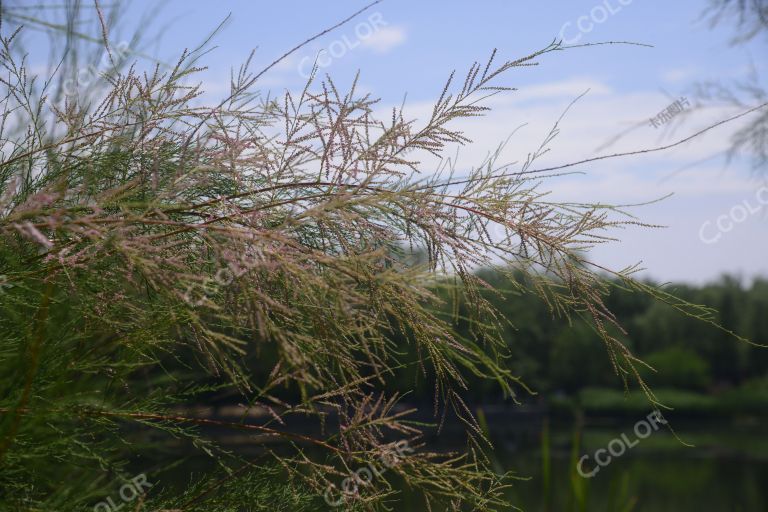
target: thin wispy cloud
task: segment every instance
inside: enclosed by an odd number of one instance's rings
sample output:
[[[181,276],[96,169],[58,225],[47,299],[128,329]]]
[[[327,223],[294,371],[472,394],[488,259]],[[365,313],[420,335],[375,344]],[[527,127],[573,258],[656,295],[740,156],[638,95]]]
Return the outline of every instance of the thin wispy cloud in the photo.
[[[691,80],[696,75],[697,71],[694,67],[682,67],[678,68],[670,69],[662,73],[661,78],[664,82],[671,84],[677,84],[684,83]]]
[[[378,53],[387,53],[406,42],[407,36],[405,28],[401,26],[389,26],[381,28],[373,33],[369,36],[361,40],[362,45]]]

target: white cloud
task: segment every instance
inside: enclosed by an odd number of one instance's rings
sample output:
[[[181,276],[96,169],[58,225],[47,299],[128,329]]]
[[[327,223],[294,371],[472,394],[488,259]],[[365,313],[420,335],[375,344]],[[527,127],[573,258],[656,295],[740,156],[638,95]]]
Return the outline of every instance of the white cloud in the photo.
[[[631,226],[606,233],[623,241],[599,246],[592,253],[593,261],[610,268],[622,268],[642,260],[648,274],[660,280],[685,280],[699,282],[715,278],[725,271],[749,276],[768,272],[763,255],[768,243],[766,232],[767,220],[761,215],[754,215],[723,236],[723,243],[708,245],[700,240],[701,226],[746,200],[754,202],[756,183],[738,162],[725,171],[719,161],[706,158],[728,148],[730,135],[750,119],[743,119],[714,130],[686,144],[667,151],[600,161],[565,169],[584,173],[544,180],[539,191],[551,191],[550,200],[620,204],[649,202],[674,193],[673,197],[645,206],[628,208],[642,221],[669,227],[662,230]],[[560,124],[560,135],[549,144],[551,151],[538,160],[535,168],[555,166],[600,155],[657,147],[683,138],[734,114],[733,110],[717,107],[686,111],[686,121],[670,131],[675,122],[655,130],[647,120],[671,101],[660,91],[619,91],[598,80],[582,77],[575,77],[566,80],[520,87],[519,91],[498,95],[485,103],[493,109],[483,118],[458,120],[450,125],[475,141],[463,147],[457,155],[453,147],[443,153],[454,161],[457,177],[480,163],[515,131],[496,163],[520,162],[537,149],[565,108],[588,88],[591,92],[574,105]],[[416,126],[423,126],[432,113],[433,103],[413,100],[406,105],[405,117],[417,119]],[[425,154],[408,156],[421,162],[422,178],[430,175],[439,165]],[[391,106],[381,105],[375,110],[378,117],[384,119],[391,115]],[[623,133],[622,137],[606,148],[605,143]],[[743,251],[744,246],[751,246],[754,251]],[[509,170],[520,169],[518,164]]]
[[[620,204],[649,202],[674,193],[672,197],[640,207],[628,208],[644,222],[668,226],[665,230],[630,226],[606,232],[622,241],[599,246],[591,254],[592,261],[616,269],[642,261],[648,275],[663,280],[684,280],[701,282],[727,271],[749,276],[765,273],[766,218],[755,215],[723,236],[723,243],[708,245],[700,240],[701,226],[746,200],[754,203],[757,184],[737,162],[725,171],[719,161],[705,159],[728,148],[730,135],[748,120],[744,119],[717,128],[694,140],[670,150],[600,161],[565,169],[585,173],[544,180],[540,191],[551,191],[550,200]],[[560,134],[548,145],[552,150],[535,163],[533,168],[552,167],[597,156],[658,147],[681,139],[734,114],[733,110],[717,107],[687,111],[685,121],[654,129],[647,120],[671,101],[663,93],[652,91],[619,92],[600,82],[586,79],[572,79],[521,88],[517,91],[497,96],[486,102],[492,109],[485,118],[460,120],[451,125],[475,142],[461,149],[455,167],[457,176],[464,174],[468,167],[476,166],[520,125],[528,123],[514,134],[502,152],[498,163],[521,162],[536,149],[569,103],[588,88],[592,91],[574,105],[560,124]],[[419,118],[418,127],[428,118],[432,108],[431,103],[421,102],[407,106],[406,115]],[[423,173],[428,174],[438,165],[424,158]],[[600,147],[623,132],[622,136],[608,147]],[[444,152],[454,158],[453,150]],[[509,170],[521,168],[518,163]],[[748,246],[755,250],[743,251]]]
[[[685,67],[683,68],[677,68],[668,70],[662,73],[661,78],[664,82],[671,84],[679,84],[689,80],[696,75],[697,72],[695,68],[691,67]]]
[[[557,98],[572,99],[577,97],[583,93],[589,91],[588,95],[591,99],[596,96],[605,96],[614,93],[607,84],[592,79],[584,78],[575,78],[568,80],[534,85],[522,87],[518,90],[506,96],[502,101],[513,103],[519,103],[536,100]]]
[[[715,107],[707,109],[687,111],[684,123],[676,121],[655,130],[648,120],[671,101],[664,94],[657,92],[640,92],[622,93],[599,81],[581,78],[523,87],[516,91],[496,96],[485,103],[493,109],[484,118],[460,119],[452,123],[451,127],[462,132],[475,142],[461,148],[456,168],[458,172],[479,164],[515,131],[497,162],[521,162],[540,146],[566,107],[577,97],[589,88],[589,93],[574,105],[559,125],[559,135],[548,145],[552,150],[537,161],[534,168],[551,167],[603,155],[648,149],[670,144],[734,114],[732,109]],[[736,168],[717,176],[721,169],[718,163],[702,165],[701,160],[728,149],[730,135],[747,121],[741,120],[719,127],[685,144],[669,150],[634,156],[622,157],[571,167],[565,171],[584,171],[586,175],[552,184],[555,191],[564,184],[568,194],[605,201],[648,200],[672,192],[703,196],[712,192],[748,188],[748,179]],[[406,105],[406,117],[418,119],[417,126],[429,118],[433,105],[427,101]],[[437,166],[426,164],[425,173]],[[389,110],[382,106],[381,115]]]
[[[387,26],[377,30],[367,37],[361,39],[362,45],[379,53],[386,53],[398,46],[404,43],[407,38],[406,30],[400,26]]]

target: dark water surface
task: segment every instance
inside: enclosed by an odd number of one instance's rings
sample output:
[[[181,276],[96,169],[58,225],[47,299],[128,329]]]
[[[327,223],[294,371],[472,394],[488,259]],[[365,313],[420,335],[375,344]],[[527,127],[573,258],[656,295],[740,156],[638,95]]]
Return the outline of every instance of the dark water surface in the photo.
[[[545,419],[540,429],[507,428],[497,423],[489,425],[496,446],[495,463],[531,480],[517,483],[509,496],[525,511],[582,511],[687,512],[767,512],[768,506],[768,423],[756,421],[718,423],[690,420],[672,420],[675,434],[663,427],[643,439],[635,434],[636,421],[619,421],[589,422],[579,430],[566,422]],[[590,478],[582,478],[575,469],[576,462],[584,455],[589,455],[582,467],[585,474],[597,466],[594,462],[596,451],[610,446],[618,457],[602,452],[599,459],[604,462],[610,457],[610,462]],[[639,431],[643,436],[646,432],[641,426]],[[682,442],[694,445],[688,448]]]
[[[768,420],[719,421],[672,418],[674,433],[663,427],[643,439],[636,437],[635,427],[643,418],[588,420],[579,427],[570,419],[498,414],[486,414],[485,421],[495,448],[487,453],[498,472],[511,471],[520,477],[508,491],[508,497],[521,509],[527,512],[768,512]],[[447,426],[438,438],[426,439],[431,449],[448,451],[462,449],[464,436],[459,425]],[[589,456],[583,466],[585,474],[593,469],[596,451],[611,446],[614,453],[625,451],[620,456],[614,457],[591,478],[580,477],[575,464],[584,454]],[[262,444],[251,445],[246,438],[234,438],[225,433],[219,440],[235,452],[249,457],[263,451]],[[424,511],[423,503],[407,493],[396,511]],[[168,485],[175,475],[188,482],[188,468],[181,467],[164,475],[162,481]]]

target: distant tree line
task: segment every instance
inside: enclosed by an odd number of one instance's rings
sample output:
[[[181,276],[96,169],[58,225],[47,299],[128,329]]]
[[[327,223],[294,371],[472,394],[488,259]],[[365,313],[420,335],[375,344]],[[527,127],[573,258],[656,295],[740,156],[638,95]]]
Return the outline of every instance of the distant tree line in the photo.
[[[675,311],[669,306],[651,297],[626,290],[616,283],[606,299],[606,304],[616,315],[626,333],[615,332],[632,351],[657,371],[645,370],[644,375],[651,387],[668,387],[701,392],[712,392],[768,377],[768,349],[734,341],[727,332]],[[483,293],[504,316],[509,368],[526,384],[540,394],[559,392],[573,394],[586,387],[622,387],[622,383],[615,373],[600,337],[585,319],[573,315],[570,319],[552,315],[545,302],[531,295],[517,292],[519,284],[490,270],[478,273],[490,288]],[[725,329],[732,331],[757,344],[768,344],[768,280],[760,278],[745,286],[735,277],[726,276],[715,282],[701,286],[678,284],[663,287],[685,300],[713,308],[716,321]],[[401,389],[410,389],[417,383],[412,399],[427,400],[435,393],[419,364],[406,364],[391,385]],[[486,380],[469,378],[466,392],[469,399],[480,402],[501,400],[501,394]],[[465,336],[471,337],[471,324],[461,298],[453,312],[446,296],[445,314],[455,317],[457,330]],[[404,336],[396,336],[397,343],[406,349],[410,346]],[[417,354],[407,352],[403,359],[411,362],[417,359]]]

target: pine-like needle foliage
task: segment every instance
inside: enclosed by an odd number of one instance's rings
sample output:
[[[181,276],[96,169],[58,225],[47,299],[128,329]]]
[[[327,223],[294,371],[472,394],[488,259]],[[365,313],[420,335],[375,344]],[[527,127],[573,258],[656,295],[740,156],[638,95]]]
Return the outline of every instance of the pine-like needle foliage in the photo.
[[[183,460],[193,448],[211,456],[216,465],[174,487],[161,481],[179,468],[152,465],[145,470],[156,487],[128,507],[135,510],[318,510],[329,492],[349,510],[383,510],[405,485],[433,510],[508,510],[504,494],[510,476],[494,474],[483,455],[485,436],[460,396],[466,372],[492,379],[510,396],[525,388],[508,368],[500,319],[479,291],[486,285],[472,272],[481,265],[526,275],[524,289],[546,300],[555,315],[579,314],[591,318],[620,377],[642,383],[632,353],[615,337],[621,330],[602,300],[607,288],[606,270],[591,265],[584,256],[595,244],[609,241],[609,231],[635,221],[610,206],[550,203],[541,188],[548,174],[532,167],[551,137],[519,168],[499,167],[492,158],[467,175],[426,172],[419,159],[471,141],[452,127],[457,119],[483,116],[487,97],[510,92],[500,80],[519,67],[532,65],[559,44],[514,61],[474,63],[463,76],[451,76],[428,119],[414,121],[399,107],[381,117],[374,97],[314,76],[301,92],[266,98],[254,92],[259,76],[244,66],[233,76],[230,98],[216,106],[200,106],[201,87],[188,85],[197,68],[187,52],[172,69],[139,73],[133,68],[104,74],[105,89],[57,103],[48,83],[30,75],[14,50],[16,33],[2,36],[2,158],[0,162],[0,375],[0,505],[9,510],[84,510],[112,494],[140,462],[162,451],[166,460]],[[420,442],[420,429],[384,390],[388,377],[402,364],[417,364],[434,384],[436,412],[452,411],[466,422],[470,443],[465,454],[435,454]],[[387,472],[358,492],[338,488],[342,477],[391,455],[395,442],[409,441],[409,454],[393,459]],[[241,418],[226,422],[191,410],[210,397],[234,397],[242,403]],[[461,298],[470,312],[473,338],[460,338],[440,311],[443,303]],[[253,459],[218,445],[210,432],[224,430],[265,448]],[[392,335],[403,335],[421,356],[418,361],[403,361]],[[319,420],[319,433],[301,431],[309,418]],[[706,320],[709,313],[663,297]],[[629,287],[643,288],[626,273],[617,273]],[[253,421],[252,411],[264,412],[268,420]]]

